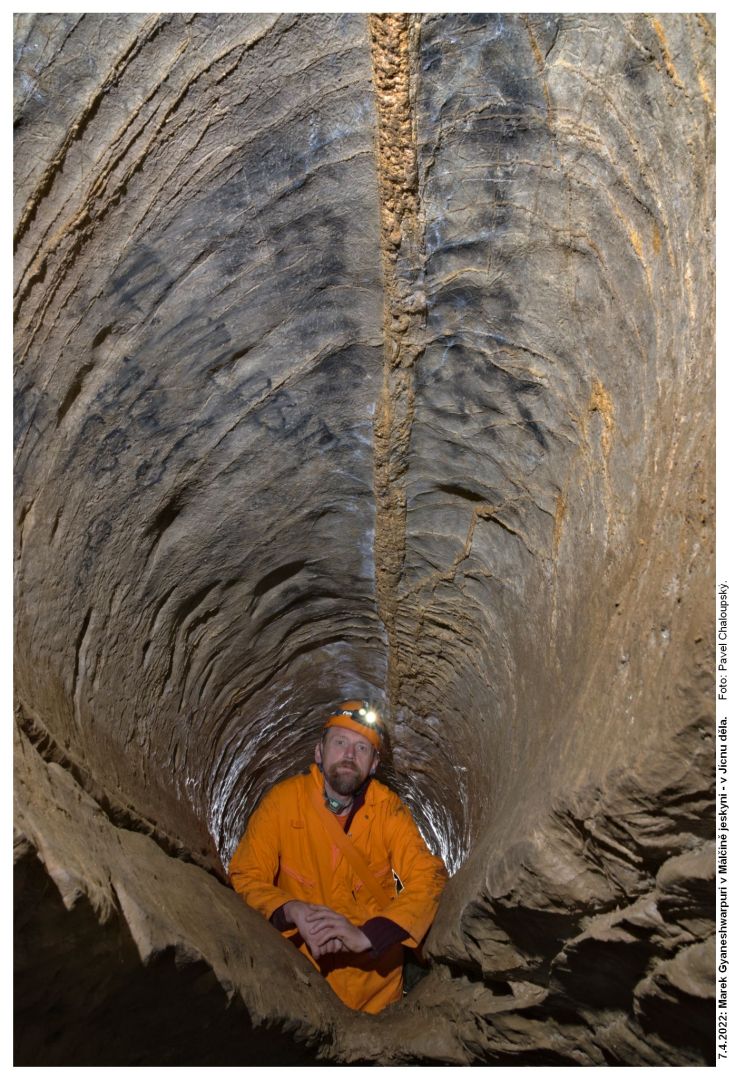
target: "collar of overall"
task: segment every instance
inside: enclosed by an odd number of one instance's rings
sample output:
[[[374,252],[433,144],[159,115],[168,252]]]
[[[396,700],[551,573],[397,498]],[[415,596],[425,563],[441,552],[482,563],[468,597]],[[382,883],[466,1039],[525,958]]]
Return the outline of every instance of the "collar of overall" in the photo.
[[[351,807],[354,801],[354,796],[348,803],[344,803],[334,798],[329,797],[325,789],[324,794],[324,798],[325,804],[329,810],[338,815]]]
[[[335,815],[343,814],[347,810],[353,810],[363,802],[365,794],[371,778],[367,777],[363,784],[353,795],[350,801],[346,803],[328,795],[325,787],[323,787],[323,793],[325,806]],[[319,767],[320,773],[322,772],[320,765]]]

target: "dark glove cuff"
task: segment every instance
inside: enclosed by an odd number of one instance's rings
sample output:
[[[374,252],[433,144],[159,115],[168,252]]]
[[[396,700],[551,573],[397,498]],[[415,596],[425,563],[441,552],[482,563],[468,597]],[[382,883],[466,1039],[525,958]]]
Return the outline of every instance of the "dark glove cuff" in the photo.
[[[287,919],[284,911],[285,905],[282,905],[274,911],[270,917],[269,921],[275,929],[281,932],[292,929],[296,926],[294,923]]]
[[[393,945],[403,941],[409,936],[407,931],[389,919],[379,916],[371,919],[361,926],[361,929],[371,942],[373,956],[377,957]]]

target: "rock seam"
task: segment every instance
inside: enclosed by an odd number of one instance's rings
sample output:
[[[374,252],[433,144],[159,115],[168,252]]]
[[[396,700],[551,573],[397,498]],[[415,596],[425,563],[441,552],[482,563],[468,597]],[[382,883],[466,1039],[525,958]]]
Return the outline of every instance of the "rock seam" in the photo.
[[[384,354],[383,384],[374,420],[375,562],[375,583],[378,611],[388,636],[388,665],[387,688],[390,710],[395,711],[399,700],[402,669],[397,624],[398,591],[403,572],[406,546],[407,497],[404,483],[415,407],[414,365],[424,349],[421,341],[425,320],[423,225],[420,205],[410,56],[419,48],[419,20],[408,14],[373,14],[368,16],[377,122],[375,155],[378,174],[384,301],[383,324]]]

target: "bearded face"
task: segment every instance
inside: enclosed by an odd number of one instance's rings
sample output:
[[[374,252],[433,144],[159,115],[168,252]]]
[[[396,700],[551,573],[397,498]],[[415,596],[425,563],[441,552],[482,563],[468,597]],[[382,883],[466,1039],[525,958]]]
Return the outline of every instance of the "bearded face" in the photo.
[[[351,795],[361,787],[367,775],[359,769],[355,763],[343,762],[324,770],[325,778],[336,793],[343,796]]]
[[[316,749],[315,760],[321,767],[327,784],[336,795],[348,797],[358,790],[373,771],[377,762],[377,751],[367,739],[357,733],[343,728],[333,727],[328,730]]]

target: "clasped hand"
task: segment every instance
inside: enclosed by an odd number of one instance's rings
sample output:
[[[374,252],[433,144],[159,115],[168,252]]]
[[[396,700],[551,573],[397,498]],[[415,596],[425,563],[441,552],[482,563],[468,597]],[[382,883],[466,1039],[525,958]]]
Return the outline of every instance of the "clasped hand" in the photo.
[[[371,942],[360,928],[356,927],[344,916],[325,906],[298,901],[288,901],[283,908],[287,919],[295,924],[315,959],[328,954],[345,951],[359,953],[371,948]]]

